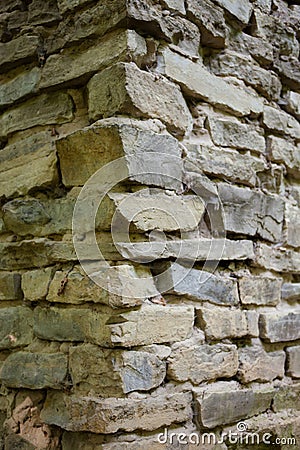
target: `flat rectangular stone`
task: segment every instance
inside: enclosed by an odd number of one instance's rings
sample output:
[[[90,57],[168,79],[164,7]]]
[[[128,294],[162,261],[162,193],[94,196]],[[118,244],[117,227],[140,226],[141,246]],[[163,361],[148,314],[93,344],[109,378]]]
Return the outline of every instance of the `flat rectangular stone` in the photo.
[[[2,70],[12,67],[30,60],[36,55],[37,48],[40,42],[40,38],[36,35],[28,35],[24,34],[6,43],[0,43],[0,66]]]
[[[291,204],[292,203],[286,202],[285,209],[285,231],[286,243],[291,246],[296,248],[300,247],[300,208]],[[299,175],[300,177],[300,170]],[[300,146],[299,149],[300,151]]]
[[[41,414],[41,418],[45,423],[59,426],[64,429],[74,431],[89,431],[95,433],[111,434],[117,432],[118,430],[131,431],[140,429],[145,430],[154,430],[163,426],[167,426],[175,422],[183,422],[188,420],[192,417],[191,402],[192,398],[190,393],[170,393],[150,396],[146,398],[131,398],[119,399],[115,398],[103,399],[95,397],[79,397],[71,396],[61,393],[48,393],[47,399]]]
[[[300,125],[298,121],[292,116],[283,111],[269,106],[265,106],[263,114],[263,123],[267,129],[272,131],[276,131],[282,134],[286,134],[296,139],[300,139]]]
[[[29,308],[21,306],[15,306],[17,307],[4,308],[0,309],[0,349],[9,349],[26,346],[31,343],[33,337],[32,328],[33,321],[32,312]]]
[[[22,299],[23,295],[21,288],[21,274],[14,272],[0,272],[0,300],[17,300]]]
[[[112,116],[117,113],[122,114],[130,114],[136,117],[152,118],[159,119],[164,122],[169,130],[179,135],[183,135],[191,129],[191,125],[192,119],[186,103],[178,86],[164,78],[141,70],[133,63],[119,63],[104,70],[92,78],[87,85],[88,95],[89,115],[90,119],[94,121],[100,118]]]
[[[249,383],[254,381],[263,382],[271,381],[276,378],[283,378],[285,365],[285,352],[282,350],[271,352],[266,352],[262,347],[253,345],[253,347],[244,347],[239,349],[239,362],[238,379],[243,383]]]
[[[278,163],[283,163],[287,169],[287,171],[295,177],[298,178],[300,177],[300,145],[295,145],[286,139],[280,138],[276,136],[269,136],[267,139],[267,148],[270,159]]]
[[[292,301],[299,300],[300,296],[300,283],[283,283],[281,290],[281,296],[283,300]]]
[[[42,269],[34,270],[25,272],[22,276],[22,290],[24,294],[25,299],[31,301],[38,301],[42,300],[46,298],[51,280],[52,279],[53,271],[52,267]]]
[[[287,360],[287,374],[292,377],[295,378],[300,378],[300,349],[299,345],[294,347],[288,347],[286,348]]]
[[[242,304],[247,305],[256,305],[260,306],[264,305],[269,306],[276,306],[280,302],[281,298],[280,292],[282,283],[282,279],[264,277],[258,276],[244,276],[239,279],[238,283],[239,287],[239,294]]]
[[[260,114],[263,110],[263,105],[262,100],[257,97],[246,92],[238,87],[228,83],[215,75],[210,73],[204,66],[199,63],[195,63],[186,58],[175,53],[166,48],[161,55],[161,67],[167,77],[180,84],[184,91],[190,96],[204,100],[222,110],[224,110],[238,116],[246,116],[250,114]]]
[[[10,105],[16,101],[25,97],[38,91],[38,86],[41,74],[41,70],[36,67],[31,70],[24,72],[12,79],[5,83],[1,84],[0,89],[0,107],[6,107]]]
[[[258,335],[258,314],[254,311],[243,311],[236,309],[230,309],[225,307],[209,306],[196,307],[196,313],[198,325],[201,329],[203,329],[207,338],[212,340],[216,339],[219,340],[227,338],[238,338],[246,336],[257,337]]]
[[[300,312],[294,311],[296,312],[283,312],[265,313],[261,313],[259,319],[259,324],[260,334],[261,338],[266,340],[271,343],[278,342],[285,342],[300,339]]]
[[[66,382],[67,371],[68,367],[68,360],[67,356],[61,353],[34,353],[22,351],[10,354],[3,364],[0,377],[2,382],[5,386],[16,388],[39,389],[49,388],[54,389],[61,389],[62,385]]]
[[[254,262],[254,265],[268,269],[274,270],[280,272],[300,273],[300,256],[298,252],[289,249],[279,248],[274,248],[262,243],[258,243],[255,250],[256,254]]]

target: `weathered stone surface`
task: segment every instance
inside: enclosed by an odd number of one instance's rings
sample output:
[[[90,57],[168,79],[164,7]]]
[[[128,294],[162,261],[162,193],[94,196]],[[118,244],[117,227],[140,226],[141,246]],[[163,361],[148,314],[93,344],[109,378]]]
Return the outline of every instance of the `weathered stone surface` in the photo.
[[[294,301],[294,300],[298,300],[300,296],[300,283],[285,283],[282,285],[281,292],[281,296],[283,300]]]
[[[211,306],[196,307],[196,312],[198,324],[199,327],[204,330],[205,334],[208,339],[212,339],[237,338],[247,336],[258,337],[258,314],[254,311],[243,311],[236,309],[231,309],[223,307]]]
[[[271,343],[278,342],[282,342],[291,341],[295,340],[300,339],[300,313],[296,311],[294,312],[284,312],[264,313],[260,314],[259,320],[259,324],[260,336],[264,339]]]
[[[0,349],[7,349],[25,346],[31,343],[32,337],[32,312],[28,307],[16,306],[18,307],[4,308],[0,309]]]
[[[184,135],[191,127],[191,117],[179,87],[163,78],[158,78],[152,74],[141,70],[133,63],[118,63],[96,75],[90,80],[87,87],[88,91],[89,113],[90,119],[96,120],[102,117],[108,117],[120,113],[131,114],[137,117],[152,118],[161,119],[171,131]]]
[[[288,92],[285,98],[287,102],[286,108],[288,112],[294,115],[299,121],[300,117],[300,94],[296,92],[292,91],[288,91]]]
[[[187,17],[196,23],[199,27],[201,34],[201,45],[216,48],[223,48],[225,45],[226,33],[227,35],[223,10],[215,5],[209,0],[202,1],[198,0],[187,0]]]
[[[185,14],[185,4],[184,0],[162,0],[162,4],[171,11],[174,11],[179,12],[183,14]]]
[[[230,46],[233,50],[246,56],[250,53],[250,54],[261,66],[269,68],[272,63],[274,58],[273,56],[274,50],[272,45],[264,39],[259,37],[249,35],[245,33],[241,32],[236,35],[233,40],[230,41]]]
[[[230,383],[220,382],[207,387],[203,389],[198,389],[195,393],[195,404],[198,415],[198,420],[203,427],[208,428],[214,428],[217,426],[229,423],[233,423],[265,411],[270,407],[273,395],[273,388],[263,387],[252,389],[238,389],[238,385]]]
[[[211,60],[210,66],[212,70],[216,75],[225,76],[234,76],[244,81],[248,85],[252,86],[261,94],[270,99],[278,100],[280,96],[282,86],[278,78],[275,74],[268,70],[263,69],[250,58],[240,54],[230,51],[226,51]]]
[[[204,66],[199,63],[195,63],[167,49],[161,54],[160,63],[165,75],[181,85],[184,91],[190,96],[204,100],[222,110],[224,110],[238,116],[245,116],[251,113],[258,114],[262,112],[263,108],[262,100],[255,96],[248,93],[238,87],[228,83],[215,75],[210,73]]]
[[[133,59],[138,62],[147,55],[147,50],[146,41],[133,30],[121,30],[112,33],[101,40],[96,45],[87,47],[84,43],[81,47],[67,48],[58,54],[52,55],[47,59],[42,71],[42,75],[39,87],[43,88],[64,83],[68,83],[72,85],[90,77],[92,74],[105,68],[119,61],[129,61]]]
[[[41,389],[45,388],[60,389],[64,383],[67,373],[68,360],[66,355],[59,353],[48,353],[50,354],[23,352],[17,352],[8,356],[3,365],[0,377],[5,386],[17,388]]]
[[[286,240],[287,244],[293,247],[300,247],[300,208],[291,204],[288,202],[286,202],[285,217],[285,223],[286,229],[285,227]],[[299,149],[300,152],[300,146]],[[300,176],[300,170],[299,173]]]
[[[181,187],[182,167],[178,160],[180,153],[177,140],[166,133],[161,133],[160,125],[152,121],[139,121],[126,118],[112,118],[99,121],[92,125],[57,141],[57,146],[62,174],[63,182],[66,186],[76,186],[85,184],[89,177],[107,163],[123,156],[127,157],[127,165],[128,177],[138,182],[176,189]],[[163,167],[162,174],[158,173],[157,166]]]
[[[257,181],[257,173],[263,171],[265,168],[265,164],[263,160],[248,154],[241,154],[234,150],[203,145],[187,144],[186,147],[188,150],[188,158],[192,160],[196,165],[202,169],[204,173],[213,174],[219,177],[226,178],[251,186],[255,186]]]
[[[289,384],[283,385],[285,384],[281,385],[274,395],[273,408],[274,411],[277,412],[282,410],[291,409],[295,411],[300,411],[300,383],[290,385]]]
[[[23,296],[21,288],[21,275],[17,273],[13,272],[0,272],[0,300],[20,300]]]
[[[168,378],[181,382],[186,381],[190,381],[194,384],[199,384],[204,381],[213,380],[219,378],[230,378],[236,374],[238,367],[238,356],[236,346],[223,344],[209,345],[202,342],[197,342],[197,339],[192,338],[190,339],[173,345],[171,354],[168,360]]]
[[[280,133],[285,134],[297,139],[300,139],[300,124],[295,118],[288,114],[278,109],[269,106],[265,106],[263,114],[263,123],[268,130],[275,131]]]
[[[103,349],[91,344],[85,344],[75,347],[71,347],[70,352],[70,371],[72,379],[76,392],[104,397],[122,396],[127,393],[134,391],[147,391],[160,385],[164,379],[166,374],[166,364],[156,356],[145,351],[123,351],[107,349]]]
[[[49,393],[43,410],[42,411],[41,418],[45,423],[57,425],[64,429],[75,431],[90,431],[94,433],[114,433],[119,430],[132,431],[137,429],[152,430],[175,423],[182,422],[189,420],[192,416],[191,403],[191,393],[169,393],[145,398],[107,399],[101,399],[94,397],[81,397],[68,396],[62,393]]]
[[[262,153],[265,151],[265,140],[263,136],[247,125],[241,123],[236,120],[229,120],[210,117],[208,119],[208,127],[214,144],[225,147],[234,147],[240,149],[247,149]]]
[[[66,11],[71,10],[84,5],[90,1],[88,0],[58,0],[58,7],[60,12],[64,14]]]
[[[298,178],[300,177],[300,145],[298,144],[297,146],[285,139],[274,136],[269,136],[267,140],[267,148],[269,156],[271,160],[277,162],[282,163],[287,167],[287,171]]]
[[[280,272],[300,273],[300,254],[292,250],[286,249],[282,249],[274,248],[262,243],[258,243],[255,250],[256,250],[255,265]]]
[[[287,360],[287,373],[288,375],[293,377],[294,378],[300,378],[300,348],[299,346],[297,347],[290,347],[286,348]]]
[[[274,65],[275,69],[280,75],[286,85],[295,90],[299,90],[300,86],[300,63],[298,59],[294,57],[289,58],[283,57],[280,59],[276,60]]]
[[[252,8],[251,2],[248,0],[242,0],[237,3],[230,0],[215,0],[217,1],[215,2],[224,8],[234,17],[244,25],[247,25],[250,19]]]
[[[39,36],[35,35],[26,34],[21,36],[6,43],[0,43],[0,66],[3,70],[12,66],[20,64],[34,58],[40,41]]]
[[[54,22],[56,22],[61,19],[61,14],[60,16],[58,9],[56,0],[33,0],[28,7],[28,18],[29,22],[33,25],[47,24],[48,27]]]
[[[22,276],[22,289],[26,300],[34,301],[38,301],[44,299],[47,295],[50,283],[52,277],[53,271],[51,267],[48,268],[35,270],[25,272]]]
[[[280,378],[284,377],[285,351],[266,352],[261,346],[254,346],[252,347],[246,347],[239,349],[239,365],[238,378],[243,383],[249,383],[253,381],[267,382],[279,377]]]
[[[0,107],[5,107],[24,97],[37,92],[39,80],[40,80],[41,72],[39,68],[36,67],[31,70],[27,72],[22,73],[6,83],[2,84],[0,87]]]
[[[57,161],[55,149],[51,142],[51,136],[46,133],[38,133],[14,144],[8,146],[1,150],[0,157],[0,194],[9,197],[13,195],[25,195],[33,188],[52,186],[58,179],[57,166]]]
[[[276,306],[280,301],[281,297],[280,293],[282,281],[281,279],[264,277],[258,276],[243,276],[238,280],[239,288],[239,294],[242,304],[249,305],[259,305]]]
[[[168,291],[174,294],[187,296],[195,300],[201,300],[209,301],[216,304],[229,304],[231,305],[238,304],[239,300],[236,280],[222,276],[210,274],[207,272],[195,269],[187,268],[177,263],[167,263],[159,266],[159,270],[160,274],[156,277],[158,288],[163,292],[167,286],[172,286]]]
[[[33,127],[39,125],[57,124],[69,122],[73,119],[73,102],[70,96],[62,91],[50,94],[43,94],[5,112],[2,116],[2,123],[0,129],[0,137],[4,137],[13,132]]]

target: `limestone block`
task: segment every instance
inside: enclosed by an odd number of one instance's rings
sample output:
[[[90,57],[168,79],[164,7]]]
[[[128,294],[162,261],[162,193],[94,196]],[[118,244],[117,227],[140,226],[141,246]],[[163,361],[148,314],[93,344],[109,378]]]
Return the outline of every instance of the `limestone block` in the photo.
[[[226,147],[234,147],[240,149],[247,149],[255,151],[259,153],[264,153],[265,149],[265,140],[263,136],[247,125],[241,123],[236,120],[229,120],[210,117],[208,119],[208,126],[213,141],[215,145]]]
[[[288,112],[294,115],[299,121],[300,117],[300,94],[296,92],[292,91],[289,91],[285,97],[287,101],[287,105],[286,107]]]
[[[188,150],[188,159],[191,159],[194,164],[203,170],[204,173],[216,175],[217,177],[224,178],[251,186],[255,186],[257,181],[257,173],[265,170],[265,164],[263,160],[248,154],[242,154],[234,150],[203,145],[187,144],[186,147]]]
[[[263,123],[268,130],[274,131],[278,132],[282,134],[286,134],[296,139],[300,139],[300,124],[295,118],[281,110],[271,107],[265,105],[263,115]]]
[[[278,100],[280,96],[282,86],[277,76],[269,70],[262,69],[250,58],[240,54],[231,51],[227,51],[212,59],[210,66],[216,75],[225,76],[234,76],[244,81],[248,85],[252,86],[261,94],[269,99]]]
[[[299,253],[289,249],[284,249],[272,248],[272,247],[262,243],[258,243],[256,250],[256,255],[254,263],[260,267],[265,267],[263,268],[274,270],[278,272],[300,273],[300,257]]]
[[[76,392],[104,397],[122,396],[127,393],[134,391],[147,391],[160,385],[165,378],[166,370],[166,364],[155,355],[142,350],[140,351],[125,351],[106,349],[90,344],[82,344],[84,345],[70,348],[70,371],[72,379]]]
[[[290,347],[286,348],[287,360],[287,374],[292,377],[295,378],[300,378],[300,349],[299,345],[294,347]]]
[[[273,62],[274,58],[274,50],[272,45],[264,39],[256,36],[251,36],[245,33],[241,32],[236,35],[230,42],[231,49],[235,51],[243,54],[247,56],[250,54],[261,66],[269,68]]]
[[[40,38],[36,35],[24,34],[6,43],[0,43],[0,65],[1,69],[5,70],[13,65],[17,65],[27,61],[31,59],[35,56]]]
[[[251,113],[258,114],[262,112],[263,108],[262,100],[255,96],[223,80],[215,75],[210,73],[202,64],[193,62],[166,48],[161,55],[161,63],[164,70],[164,74],[179,84],[188,95],[199,99],[204,100],[218,108],[229,112],[237,116],[245,116]]]
[[[300,145],[295,145],[285,139],[274,136],[269,136],[267,140],[267,148],[269,156],[271,160],[279,163],[283,163],[286,167],[289,173],[290,173],[298,178],[300,177],[299,173],[300,169]]]
[[[73,102],[70,96],[62,91],[49,94],[43,94],[35,98],[33,98],[20,105],[7,110],[2,116],[2,121],[0,129],[0,137],[4,137],[16,131],[22,130],[39,125],[59,124],[72,121],[74,116],[73,113]]]
[[[57,146],[63,182],[68,187],[82,185],[99,169],[108,163],[123,156],[128,156],[127,165],[128,177],[143,184],[150,184],[175,189],[181,187],[182,167],[178,161],[180,154],[177,140],[167,133],[161,133],[161,128],[153,120],[142,121],[125,118],[113,118],[98,121],[90,127],[85,128],[57,141]],[[159,167],[163,167],[161,175]]]
[[[0,377],[5,386],[17,388],[40,389],[46,388],[61,389],[67,375],[68,360],[66,355],[59,353],[48,353],[50,354],[24,352],[19,352],[10,354],[3,364]]]
[[[272,195],[267,195],[244,188],[241,188],[222,183],[218,184],[219,195],[224,209],[225,217],[225,226],[227,231],[253,236],[258,234],[263,238],[273,242],[278,242],[282,237],[282,228],[284,213],[284,201],[278,196]]]
[[[168,360],[168,378],[179,382],[190,381],[194,384],[199,384],[204,381],[213,380],[219,378],[230,378],[236,374],[238,367],[238,357],[237,350],[235,345],[228,345],[222,344],[210,345],[199,342],[192,338],[180,343],[173,344],[171,354]]]
[[[278,342],[282,342],[291,341],[295,340],[300,339],[300,313],[296,311],[291,313],[285,312],[261,313],[259,319],[259,324],[260,336],[264,339],[271,343]]]
[[[273,410],[276,412],[283,410],[290,409],[296,411],[300,411],[300,383],[296,383],[291,385],[287,384],[286,385],[282,384],[276,392],[274,396],[273,406]]]
[[[198,389],[195,393],[195,405],[198,416],[198,420],[203,427],[208,428],[212,428],[229,423],[233,423],[258,414],[267,410],[271,405],[272,398],[274,394],[273,388],[265,387],[246,389],[238,389],[238,386],[223,382],[214,384],[202,389]]]
[[[0,272],[0,300],[20,300],[23,296],[21,288],[21,274],[14,272]]]
[[[285,215],[285,223],[286,227],[285,231],[286,235],[286,240],[287,244],[293,247],[300,247],[300,207],[294,206],[288,202],[286,202]],[[300,145],[299,150],[300,152]],[[300,170],[299,173],[300,176]]]
[[[223,7],[227,11],[235,18],[239,21],[244,25],[247,25],[250,19],[251,14],[253,8],[251,2],[248,0],[242,0],[238,2],[233,2],[230,0],[217,0],[216,3]]]
[[[25,195],[33,188],[45,187],[53,185],[58,179],[56,153],[49,134],[43,133],[37,133],[23,140],[7,146],[1,150],[0,161],[1,165],[0,174],[0,194],[9,197],[13,195]]]
[[[257,305],[276,306],[280,302],[281,298],[280,294],[282,281],[281,279],[257,276],[243,276],[238,280],[239,288],[239,294],[242,304],[247,305]]]
[[[31,70],[20,74],[14,78],[5,83],[1,84],[0,89],[0,108],[5,107],[24,97],[37,92],[40,78],[41,72],[39,68],[36,67]]]
[[[299,90],[300,84],[300,63],[298,59],[294,57],[286,58],[288,57],[283,57],[276,60],[274,66],[275,70],[279,73],[285,84],[289,87],[294,90]]]
[[[181,12],[179,13],[184,14],[185,14],[185,4],[184,0],[162,0],[163,5],[168,9],[171,11]]]
[[[47,268],[29,271],[25,272],[22,276],[22,288],[24,295],[25,299],[31,301],[38,301],[44,299],[47,295],[50,283],[52,278],[53,270],[51,267]]]
[[[283,283],[281,290],[281,296],[283,300],[292,301],[299,300],[300,294],[300,283]]]
[[[285,355],[285,351],[266,352],[261,346],[254,346],[252,347],[244,347],[239,349],[239,364],[238,377],[241,382],[246,384],[255,381],[264,382],[271,381],[276,378],[282,378],[284,375]]]
[[[196,269],[187,268],[177,263],[167,263],[159,266],[159,270],[160,274],[156,277],[157,281],[158,289],[164,291],[165,286],[170,286],[169,292],[178,295],[188,296],[194,300],[207,301],[217,304],[225,304],[234,305],[239,303],[239,300],[236,280],[222,276],[210,274],[207,272]]]
[[[163,78],[141,70],[133,63],[119,63],[109,68],[105,69],[100,73],[94,76],[87,85],[88,93],[89,115],[90,119],[94,121],[100,118],[112,116],[117,113],[122,114],[130,114],[136,117],[153,118],[162,120],[166,125],[170,131],[183,135],[191,129],[191,116],[180,90],[176,85]]]
[[[0,321],[1,325],[0,330],[0,349],[8,349],[20,347],[25,346],[31,343],[32,337],[32,325],[33,321],[32,316],[32,312],[29,308],[21,306],[15,306],[17,307],[5,308],[0,309]]]
[[[243,311],[236,309],[231,309],[223,307],[211,306],[196,307],[196,314],[199,327],[204,330],[205,334],[208,339],[216,339],[220,340],[226,338],[239,338],[245,336],[258,337],[258,314],[254,311]]]
[[[191,405],[191,393],[172,393],[162,394],[145,398],[115,398],[103,399],[95,397],[82,397],[68,396],[62,393],[48,393],[47,399],[41,415],[42,420],[48,424],[54,424],[66,430],[75,431],[90,431],[94,433],[98,433],[109,434],[117,432],[118,430],[131,431],[139,429],[146,430],[154,430],[163,426],[167,426],[175,422],[183,422],[188,420],[192,417]]]
[[[51,55],[47,60],[42,70],[42,75],[39,87],[43,88],[64,83],[72,83],[76,80],[88,79],[92,74],[105,68],[119,61],[128,61],[133,60],[139,63],[143,57],[145,57],[147,53],[146,41],[133,30],[118,30],[101,39],[96,45],[86,48],[86,43],[79,46],[64,49],[58,54]]]

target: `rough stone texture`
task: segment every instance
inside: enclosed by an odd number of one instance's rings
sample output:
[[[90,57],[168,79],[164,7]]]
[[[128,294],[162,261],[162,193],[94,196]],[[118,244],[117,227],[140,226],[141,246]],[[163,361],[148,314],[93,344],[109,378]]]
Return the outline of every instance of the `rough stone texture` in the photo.
[[[286,96],[287,104],[286,108],[288,112],[295,116],[299,121],[300,117],[300,94],[296,92],[290,91],[289,91]]]
[[[285,283],[282,285],[281,292],[281,296],[283,300],[294,301],[299,299],[300,295],[300,283]]]
[[[36,67],[31,70],[27,72],[22,73],[6,83],[0,86],[0,106],[1,108],[9,105],[20,99],[21,99],[31,94],[37,93],[39,81],[40,80],[41,72],[39,68]]]
[[[98,395],[105,397],[122,396],[127,393],[134,391],[148,391],[160,385],[165,378],[166,370],[166,364],[155,355],[144,351],[123,351],[107,349],[103,349],[91,344],[84,344],[77,347],[71,347],[70,352],[70,371],[75,390],[83,394]]]
[[[285,351],[266,352],[261,346],[254,346],[252,347],[246,347],[239,349],[239,362],[238,379],[243,383],[249,383],[253,381],[267,382],[279,377],[280,378],[284,377]]]
[[[31,59],[35,56],[37,48],[39,44],[40,38],[36,35],[32,35],[28,34],[19,37],[9,42],[0,44],[0,52],[1,56],[0,61],[0,67],[2,71],[9,67],[15,65],[25,62]]]
[[[60,389],[64,383],[67,375],[67,367],[68,363],[67,356],[59,353],[48,354],[24,352],[18,352],[10,355],[3,364],[0,377],[2,382],[7,386],[17,388],[41,389],[45,388]]]
[[[279,110],[272,107],[266,106],[263,113],[263,123],[269,131],[274,131],[285,134],[297,139],[300,139],[300,124],[295,118],[284,112]]]
[[[297,347],[289,347],[286,349],[287,359],[287,373],[294,378],[300,378],[300,351],[299,347],[295,346]]]
[[[107,69],[96,75],[89,81],[88,86],[89,118],[95,121],[100,118],[114,115],[117,113],[131,113],[134,117],[139,117],[161,119],[171,131],[181,134],[185,134],[186,129],[190,129],[191,117],[189,111],[179,88],[174,84],[163,78],[157,78],[153,74],[142,71],[133,63],[119,63]]]
[[[287,409],[291,409],[295,411],[300,411],[300,383],[295,383],[291,385],[281,385],[274,395],[273,408],[275,412]]]
[[[244,25],[248,24],[252,10],[252,6],[249,0],[242,0],[239,2],[237,4],[229,0],[217,0],[216,3],[217,3],[221,6],[222,6],[233,16]]]
[[[300,247],[300,207],[294,206],[288,202],[286,202],[285,219],[286,231],[285,229],[286,235],[286,240],[287,244],[293,247]]]
[[[23,296],[21,288],[21,275],[17,273],[11,272],[0,272],[0,300],[20,300]]]
[[[25,272],[22,277],[22,289],[24,296],[26,300],[34,301],[38,301],[44,299],[47,295],[49,286],[52,276],[53,272],[52,268],[47,268]]]
[[[257,276],[245,276],[240,278],[238,282],[239,290],[239,294],[242,304],[247,305],[257,305],[276,306],[280,302],[281,298],[281,286],[282,282],[280,279],[263,277]]]
[[[261,337],[271,343],[276,342],[283,342],[296,340],[300,338],[300,313],[296,312],[289,312],[291,313],[283,312],[276,312],[272,313],[264,313],[260,314],[259,322],[260,334]]]
[[[186,381],[190,381],[194,384],[199,384],[204,381],[213,380],[219,378],[230,378],[236,374],[238,366],[238,356],[236,347],[233,345],[218,344],[214,345],[209,345],[192,338],[181,343],[173,344],[171,354],[168,360],[168,377],[180,382]]]
[[[223,307],[211,306],[203,306],[201,307],[196,307],[197,324],[202,329],[203,329],[207,338],[213,340],[219,340],[227,338],[239,338],[245,336],[258,337],[258,314],[254,311],[243,311],[236,309],[231,309]]]
[[[154,430],[162,426],[167,426],[173,423],[183,422],[191,418],[192,414],[190,405],[191,401],[191,394],[187,393],[170,393],[153,396],[147,398],[105,399],[101,399],[94,397],[86,397],[78,398],[60,393],[47,394],[48,396],[41,417],[47,424],[55,424],[65,429],[75,431],[90,431],[94,433],[114,433],[120,430],[132,431],[137,429]]]
[[[270,159],[278,163],[283,163],[286,167],[289,173],[290,173],[299,179],[300,159],[300,148],[299,143],[297,146],[293,144],[286,139],[281,138],[274,136],[269,136],[267,140],[267,148]]]
[[[274,270],[278,272],[283,272],[300,273],[300,257],[299,253],[289,249],[279,248],[273,248],[263,243],[259,243],[256,248],[256,253],[255,264],[261,267]]]
[[[299,90],[300,85],[299,81],[300,69],[299,59],[293,57],[289,58],[284,57],[275,61],[275,68],[281,76],[284,81],[286,85],[295,90]]]
[[[1,323],[0,334],[0,349],[7,349],[21,347],[25,346],[31,343],[32,337],[32,325],[33,323],[32,312],[29,308],[20,306],[5,308],[0,309],[0,319]]]

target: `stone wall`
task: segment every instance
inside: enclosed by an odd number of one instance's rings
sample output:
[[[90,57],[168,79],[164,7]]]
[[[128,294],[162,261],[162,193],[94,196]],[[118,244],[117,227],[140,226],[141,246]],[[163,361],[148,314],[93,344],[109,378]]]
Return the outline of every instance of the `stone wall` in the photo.
[[[0,250],[0,449],[120,450],[195,448],[208,450],[289,449],[300,448],[299,394],[300,390],[300,125],[299,2],[295,0],[0,0],[0,101],[1,113],[0,136]],[[186,444],[180,433],[215,433],[215,437],[238,428],[264,435],[268,432],[274,445],[233,442],[228,437],[218,444]],[[90,186],[80,189],[95,172],[121,157],[122,166],[113,165]],[[98,204],[105,189],[109,190],[93,220],[93,202]],[[168,443],[159,443],[158,435],[168,429]],[[75,207],[74,234],[72,242],[72,218]],[[94,249],[98,241],[102,257]]]

